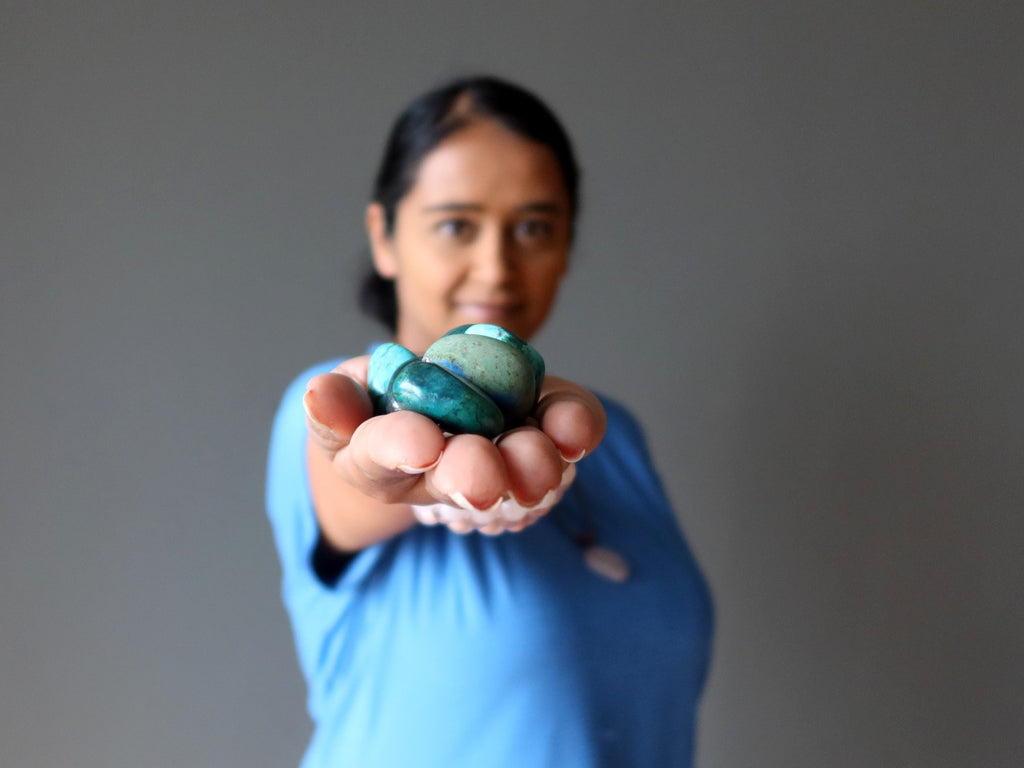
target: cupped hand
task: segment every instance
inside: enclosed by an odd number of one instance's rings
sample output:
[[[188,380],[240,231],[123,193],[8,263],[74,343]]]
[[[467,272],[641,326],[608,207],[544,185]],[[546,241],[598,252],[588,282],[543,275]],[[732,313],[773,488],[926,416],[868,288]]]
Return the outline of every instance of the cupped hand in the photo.
[[[329,457],[336,475],[365,496],[382,503],[410,505],[419,521],[430,524],[441,523],[460,533],[476,530],[490,534],[521,530],[547,512],[573,480],[575,462],[595,449],[603,437],[606,421],[603,407],[594,395],[568,380],[547,376],[529,425],[502,434],[493,441],[474,434],[447,436],[429,418],[407,410],[375,416],[367,391],[368,356],[348,359],[333,371],[311,379],[304,400],[312,442]]]

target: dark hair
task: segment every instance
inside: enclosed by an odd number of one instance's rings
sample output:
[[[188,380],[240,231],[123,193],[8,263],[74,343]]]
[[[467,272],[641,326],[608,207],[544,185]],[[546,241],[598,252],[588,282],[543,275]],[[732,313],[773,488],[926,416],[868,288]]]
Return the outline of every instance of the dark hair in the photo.
[[[393,233],[397,205],[413,186],[421,161],[448,136],[481,117],[491,119],[525,138],[547,147],[553,152],[561,170],[570,205],[570,220],[574,223],[579,206],[579,170],[569,136],[555,115],[538,97],[521,87],[494,77],[478,76],[457,79],[414,100],[398,118],[392,128],[374,184],[372,200],[383,207],[386,232]],[[382,323],[394,334],[397,326],[397,303],[393,281],[380,276],[371,266],[360,287],[359,304],[363,312]]]

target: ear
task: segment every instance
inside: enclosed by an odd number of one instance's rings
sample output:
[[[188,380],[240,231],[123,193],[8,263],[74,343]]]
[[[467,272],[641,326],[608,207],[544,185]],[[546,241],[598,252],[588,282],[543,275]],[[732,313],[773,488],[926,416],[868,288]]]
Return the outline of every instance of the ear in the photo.
[[[394,279],[397,274],[397,261],[395,257],[393,240],[386,230],[385,211],[381,204],[375,202],[368,205],[366,212],[366,228],[370,243],[374,267],[383,278]]]

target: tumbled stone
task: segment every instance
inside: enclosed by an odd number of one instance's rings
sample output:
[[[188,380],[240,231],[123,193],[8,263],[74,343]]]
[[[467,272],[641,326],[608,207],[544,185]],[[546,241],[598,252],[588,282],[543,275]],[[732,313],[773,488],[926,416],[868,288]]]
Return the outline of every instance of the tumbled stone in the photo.
[[[481,323],[465,325],[451,331],[446,335],[458,333],[483,336],[493,338],[511,345],[525,357],[533,368],[537,394],[539,395],[545,376],[545,364],[541,356],[534,347],[517,335],[498,325]]]
[[[471,381],[496,403],[504,415],[508,426],[520,423],[530,412],[535,404],[537,391],[534,370],[527,358],[512,345],[493,338],[480,335],[458,334],[444,336],[429,347],[423,356],[423,360],[443,367],[458,377]]]
[[[474,433],[492,437],[520,425],[535,407],[544,377],[544,363],[539,353],[524,340],[500,326],[488,324],[470,324],[453,329],[429,347],[421,360],[408,349],[393,343],[379,345],[371,355],[368,373],[368,386],[376,414],[399,410],[413,410],[429,417],[450,433]]]
[[[433,420],[445,431],[455,434],[464,433],[475,433],[490,438],[496,437],[503,431],[504,417],[497,405],[483,392],[469,381],[458,378],[440,366],[416,360],[402,365],[391,381],[387,398],[387,411],[412,410]]]
[[[407,363],[419,359],[415,354],[406,348],[396,343],[384,343],[377,346],[371,354],[368,369],[368,390],[376,412],[381,413],[385,410],[386,397],[392,380],[399,369]]]

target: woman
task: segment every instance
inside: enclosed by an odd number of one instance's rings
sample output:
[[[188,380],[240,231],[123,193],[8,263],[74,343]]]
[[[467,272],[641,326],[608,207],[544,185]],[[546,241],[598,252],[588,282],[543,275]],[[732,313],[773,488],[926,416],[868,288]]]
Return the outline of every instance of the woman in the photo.
[[[284,570],[283,589],[309,691],[309,710],[317,726],[303,766],[690,766],[696,713],[710,653],[711,608],[707,588],[680,533],[635,421],[620,405],[548,375],[533,423],[490,441],[475,435],[446,436],[426,417],[402,411],[374,418],[366,390],[366,356],[319,365],[299,377],[286,393],[276,420],[269,458],[267,504]],[[363,298],[401,344],[418,354],[451,328],[467,323],[494,323],[529,339],[546,320],[566,270],[577,208],[577,168],[569,139],[553,114],[529,92],[491,77],[457,81],[420,97],[403,113],[392,130],[366,217],[375,273]]]

